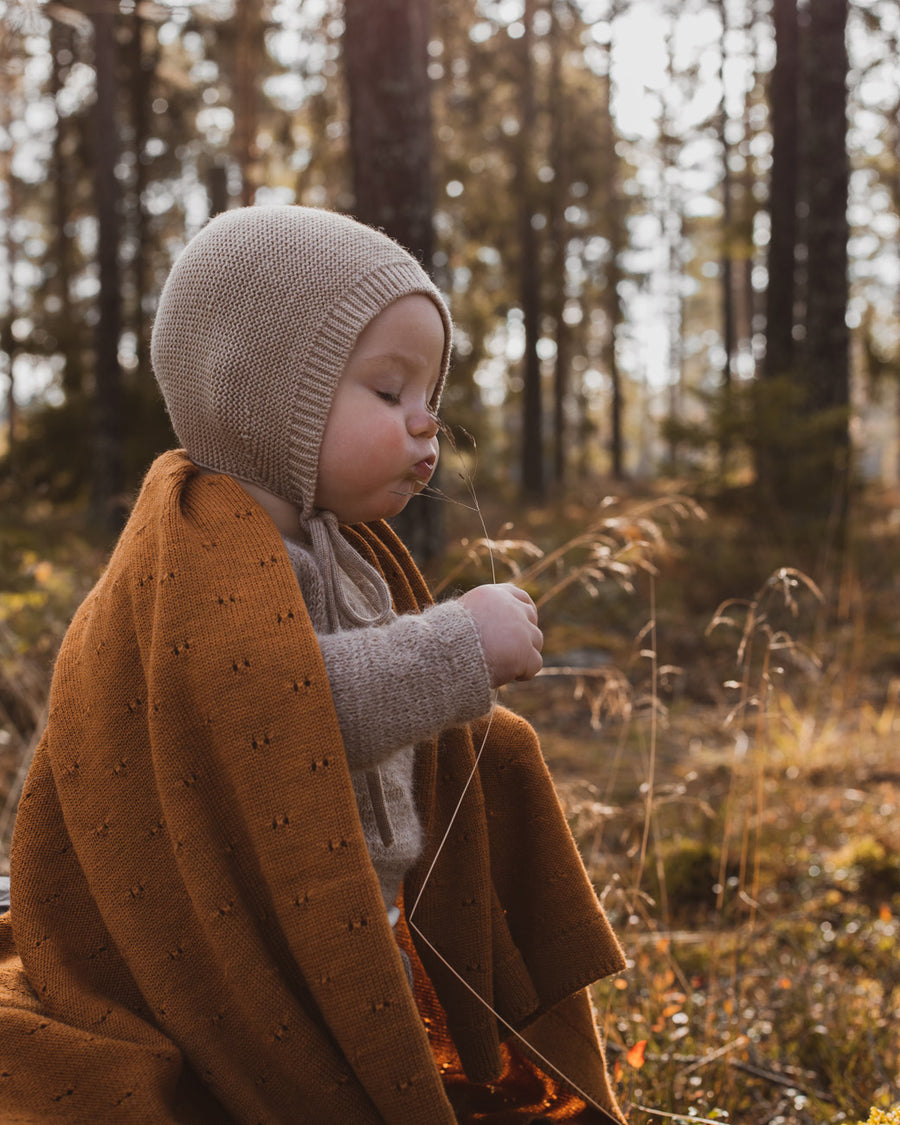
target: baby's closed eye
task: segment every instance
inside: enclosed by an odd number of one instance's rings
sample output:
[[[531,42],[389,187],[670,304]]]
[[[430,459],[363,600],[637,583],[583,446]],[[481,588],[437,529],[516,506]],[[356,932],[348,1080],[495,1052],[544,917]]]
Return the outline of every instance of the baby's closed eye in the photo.
[[[384,390],[376,390],[375,393],[380,399],[391,404],[399,404],[400,400],[400,394]]]

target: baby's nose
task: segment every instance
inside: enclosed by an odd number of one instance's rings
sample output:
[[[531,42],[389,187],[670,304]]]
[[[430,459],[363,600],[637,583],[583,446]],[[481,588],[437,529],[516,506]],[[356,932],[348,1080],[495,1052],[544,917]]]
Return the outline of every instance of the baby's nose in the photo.
[[[433,412],[426,408],[421,408],[412,414],[409,420],[409,430],[415,436],[433,437],[437,434],[439,427],[437,416]]]

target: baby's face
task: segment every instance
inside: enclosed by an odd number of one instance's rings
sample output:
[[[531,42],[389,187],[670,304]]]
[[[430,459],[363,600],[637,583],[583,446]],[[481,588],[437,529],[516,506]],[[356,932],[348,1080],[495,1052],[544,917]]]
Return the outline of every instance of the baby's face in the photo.
[[[436,307],[427,296],[415,294],[400,298],[369,323],[359,336],[337,386],[323,436],[315,500],[316,508],[332,511],[341,522],[351,524],[395,516],[428,483],[438,458],[437,421],[429,406],[439,380],[444,347],[444,324]]]

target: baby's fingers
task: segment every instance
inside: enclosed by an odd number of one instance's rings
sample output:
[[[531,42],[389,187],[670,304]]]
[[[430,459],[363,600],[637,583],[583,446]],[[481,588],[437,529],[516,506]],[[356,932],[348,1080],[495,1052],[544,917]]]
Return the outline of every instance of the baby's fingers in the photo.
[[[527,618],[535,624],[537,624],[538,618],[538,612],[535,604],[532,598],[525,590],[510,583],[504,585],[509,591],[524,608]]]
[[[517,681],[524,681],[529,680],[538,674],[543,665],[541,653],[539,648],[534,647],[526,657],[523,663],[522,671],[515,677]]]

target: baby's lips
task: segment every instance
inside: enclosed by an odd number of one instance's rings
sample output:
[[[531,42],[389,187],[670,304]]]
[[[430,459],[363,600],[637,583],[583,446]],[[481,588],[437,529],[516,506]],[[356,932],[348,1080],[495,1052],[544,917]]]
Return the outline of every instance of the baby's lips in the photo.
[[[426,482],[430,479],[433,473],[435,464],[435,460],[430,458],[417,462],[413,467],[412,472],[415,477],[419,480]]]

